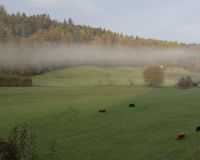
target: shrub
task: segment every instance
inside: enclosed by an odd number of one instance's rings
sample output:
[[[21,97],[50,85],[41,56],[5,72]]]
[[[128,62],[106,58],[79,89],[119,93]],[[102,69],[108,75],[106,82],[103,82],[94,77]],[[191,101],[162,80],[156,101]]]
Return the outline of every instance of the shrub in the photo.
[[[35,151],[35,148],[32,147],[36,145],[30,145],[28,137],[29,136],[27,130],[27,126],[25,123],[25,125],[14,127],[9,136],[7,140],[4,140],[6,139],[0,141],[0,159],[3,160],[17,160],[30,159],[30,157],[32,157],[35,152],[29,153],[28,150],[30,149]]]
[[[179,87],[184,87],[185,85],[185,78],[183,77],[181,77],[178,82],[177,85]]]
[[[128,79],[129,85],[130,86],[134,86],[134,80],[133,82],[132,78],[130,78]]]
[[[10,134],[7,139],[0,139],[0,160],[44,160],[42,159],[49,160],[55,160],[57,159],[56,155],[55,144],[53,143],[50,145],[46,153],[40,154],[39,155],[37,151],[36,140],[36,136],[33,132],[28,130],[28,126],[25,124],[24,124],[13,128]]]
[[[187,77],[181,77],[178,82],[177,85],[179,88],[191,88],[193,86],[193,82],[191,77],[189,76],[185,76]]]
[[[144,70],[143,75],[145,83],[149,86],[156,87],[160,86],[163,83],[164,79],[164,75],[163,71],[160,67],[152,66]]]
[[[109,86],[114,86],[114,81],[113,80],[109,80],[108,83]]]
[[[32,84],[32,79],[29,77],[21,77],[21,86],[26,87],[33,85]]]
[[[0,86],[10,87],[11,86],[16,86],[20,85],[20,80],[17,76],[3,75],[4,76],[0,76]]]
[[[185,83],[186,87],[187,87],[191,88],[193,85],[193,81],[191,77],[192,76],[187,76],[185,79]]]
[[[1,74],[0,77],[0,87],[27,87],[32,85],[32,79],[29,77],[23,77],[15,75],[5,74]]]

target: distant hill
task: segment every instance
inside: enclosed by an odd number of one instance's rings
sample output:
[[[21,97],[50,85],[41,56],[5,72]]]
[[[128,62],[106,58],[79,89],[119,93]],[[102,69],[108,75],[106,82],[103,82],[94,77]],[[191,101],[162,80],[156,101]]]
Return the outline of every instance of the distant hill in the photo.
[[[127,48],[138,53],[144,53],[143,57],[147,58],[149,56],[145,53],[151,53],[159,51],[162,53],[162,59],[153,56],[148,60],[150,65],[160,65],[182,67],[192,70],[200,70],[200,58],[199,53],[200,49],[200,45],[196,44],[187,44],[169,41],[141,38],[143,37],[125,35],[121,33],[117,33],[101,28],[96,28],[88,26],[75,24],[71,18],[62,22],[51,19],[48,14],[34,15],[27,16],[25,13],[18,12],[14,14],[8,13],[3,5],[0,5],[0,54],[1,58],[0,65],[0,73],[7,73],[23,75],[36,75],[59,68],[74,65],[68,62],[70,61],[65,62],[61,57],[58,49],[61,46],[70,46],[71,44],[79,46],[89,45],[90,46],[95,46],[95,50],[92,50],[92,54],[96,52],[96,46],[117,50]],[[55,64],[55,60],[41,64],[40,59],[41,53],[45,52],[49,53],[45,57],[50,57],[49,52],[53,49],[57,57],[60,57],[59,61],[60,63]],[[172,58],[163,58],[163,55],[169,55],[169,52]],[[126,59],[133,60],[136,58],[130,56]],[[82,62],[81,64],[87,64],[84,60],[79,57]],[[130,65],[136,65],[132,60]],[[48,48],[48,52],[41,47]],[[42,50],[37,50],[40,46]],[[120,52],[124,53],[124,49]],[[177,54],[181,53],[178,57]],[[56,46],[58,50],[55,50]],[[158,49],[164,49],[162,51]],[[112,57],[116,57],[116,53],[115,55]],[[167,50],[167,52],[162,52]],[[67,49],[64,49],[65,52]],[[84,52],[88,52],[88,50]]]
[[[3,5],[0,5],[0,43],[9,43],[13,42],[19,44],[41,42],[45,42],[68,43],[75,43],[95,45],[99,45],[115,47],[165,47],[169,48],[170,47],[180,47],[193,46],[182,43],[151,39],[146,39],[141,37],[135,36],[128,36],[121,33],[117,33],[101,28],[96,28],[88,26],[82,25],[76,25],[71,18],[66,21],[60,22],[56,20],[52,20],[48,14],[34,15],[28,16],[24,13],[17,12],[16,14],[9,14]]]

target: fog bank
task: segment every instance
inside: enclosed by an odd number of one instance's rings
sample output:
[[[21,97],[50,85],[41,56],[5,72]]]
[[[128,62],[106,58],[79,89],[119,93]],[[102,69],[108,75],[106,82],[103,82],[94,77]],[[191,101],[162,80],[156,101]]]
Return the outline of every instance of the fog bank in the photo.
[[[27,47],[12,46],[6,45],[0,47],[0,67],[7,68],[16,68],[24,66],[28,66],[33,68],[38,67],[54,67],[63,66],[86,65],[111,66],[140,66],[169,64],[178,63],[184,64],[185,63],[198,63],[200,56],[199,52],[186,49],[157,49],[147,48],[137,49],[129,48],[131,49],[116,48],[112,48],[96,47],[85,45],[72,45],[68,46],[62,45],[57,45],[53,44],[49,46],[43,46],[38,44]]]

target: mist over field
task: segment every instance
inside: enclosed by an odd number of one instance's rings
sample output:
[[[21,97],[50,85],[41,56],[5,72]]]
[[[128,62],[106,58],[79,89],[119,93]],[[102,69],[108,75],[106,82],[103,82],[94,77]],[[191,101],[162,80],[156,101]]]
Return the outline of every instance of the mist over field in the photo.
[[[111,66],[143,66],[161,64],[168,64],[174,61],[187,61],[189,60],[193,62],[200,57],[198,52],[192,51],[188,49],[161,49],[143,48],[139,49],[129,48],[115,48],[97,47],[86,45],[58,45],[53,44],[49,46],[43,46],[38,44],[30,47],[20,47],[8,45],[1,48],[0,53],[0,66],[6,68],[16,68],[24,66],[37,67],[39,66],[44,67],[70,66],[79,65],[88,65]]]
[[[121,1],[83,0],[0,0],[0,147],[0,160],[118,160],[200,160],[200,104],[199,100],[200,90],[200,24],[197,20],[200,5],[200,1],[196,0],[187,1],[173,0],[165,1],[153,0],[149,1],[129,0]]]

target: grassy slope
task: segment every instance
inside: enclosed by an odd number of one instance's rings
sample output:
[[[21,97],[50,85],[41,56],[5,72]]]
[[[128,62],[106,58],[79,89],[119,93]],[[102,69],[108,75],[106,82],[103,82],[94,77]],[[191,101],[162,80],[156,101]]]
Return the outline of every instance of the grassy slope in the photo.
[[[125,67],[121,68],[113,67],[115,68],[99,67],[72,67],[74,68],[66,69],[62,69],[44,74],[43,76],[37,76],[34,78],[35,82],[35,84],[44,85],[55,85],[71,87],[71,86],[82,87],[88,87],[90,86],[99,85],[99,81],[102,81],[102,84],[107,84],[106,80],[108,79],[113,80],[115,84],[127,84],[129,79],[132,78],[135,83],[138,84],[143,84],[142,75],[142,68],[135,68]]]
[[[138,83],[143,84],[140,78],[142,74],[138,68],[116,68],[76,67],[74,68],[66,69],[52,72],[39,76],[33,78],[36,86],[49,82],[47,87],[17,88],[0,88],[0,135],[6,135],[11,127],[20,122],[26,121],[36,131],[41,149],[51,141],[55,141],[57,145],[57,153],[60,158],[64,160],[66,159],[75,160],[79,159],[84,160],[114,160],[112,159],[121,160],[144,160],[148,159],[157,160],[164,159],[175,160],[194,159],[200,156],[198,145],[198,137],[194,130],[196,126],[200,125],[199,114],[200,116],[199,98],[200,90],[196,89],[182,90],[170,88],[154,89],[139,87],[130,88],[126,86],[104,87],[94,87],[100,78],[105,76],[101,73],[112,74],[112,78],[120,84],[127,83],[127,74],[132,75],[135,82],[135,75],[138,75]],[[177,132],[185,130],[187,137],[185,140],[178,142],[174,140]],[[106,106],[108,112],[100,115],[97,111],[101,106]],[[137,107],[134,109],[127,108],[127,104],[132,102],[136,103]],[[173,69],[172,71],[168,70],[169,74],[180,69]],[[183,70],[184,74],[188,72]]]
[[[101,80],[101,84],[107,84],[107,79],[114,81],[114,84],[119,85],[128,85],[128,80],[131,79],[133,80],[134,84],[138,85],[142,85],[144,84],[143,77],[142,73],[144,68],[134,67],[91,67],[85,66],[87,67],[73,67],[69,69],[62,69],[55,71],[47,73],[41,76],[35,76],[34,79],[35,85],[50,86],[68,86],[66,87],[72,86],[81,87],[85,86],[89,87],[90,86],[99,85]],[[180,68],[168,68],[165,72],[165,80],[164,85],[168,86],[173,85],[175,84],[180,77],[188,74],[192,75],[188,71]],[[200,78],[199,74],[198,76],[193,74],[195,77]]]

